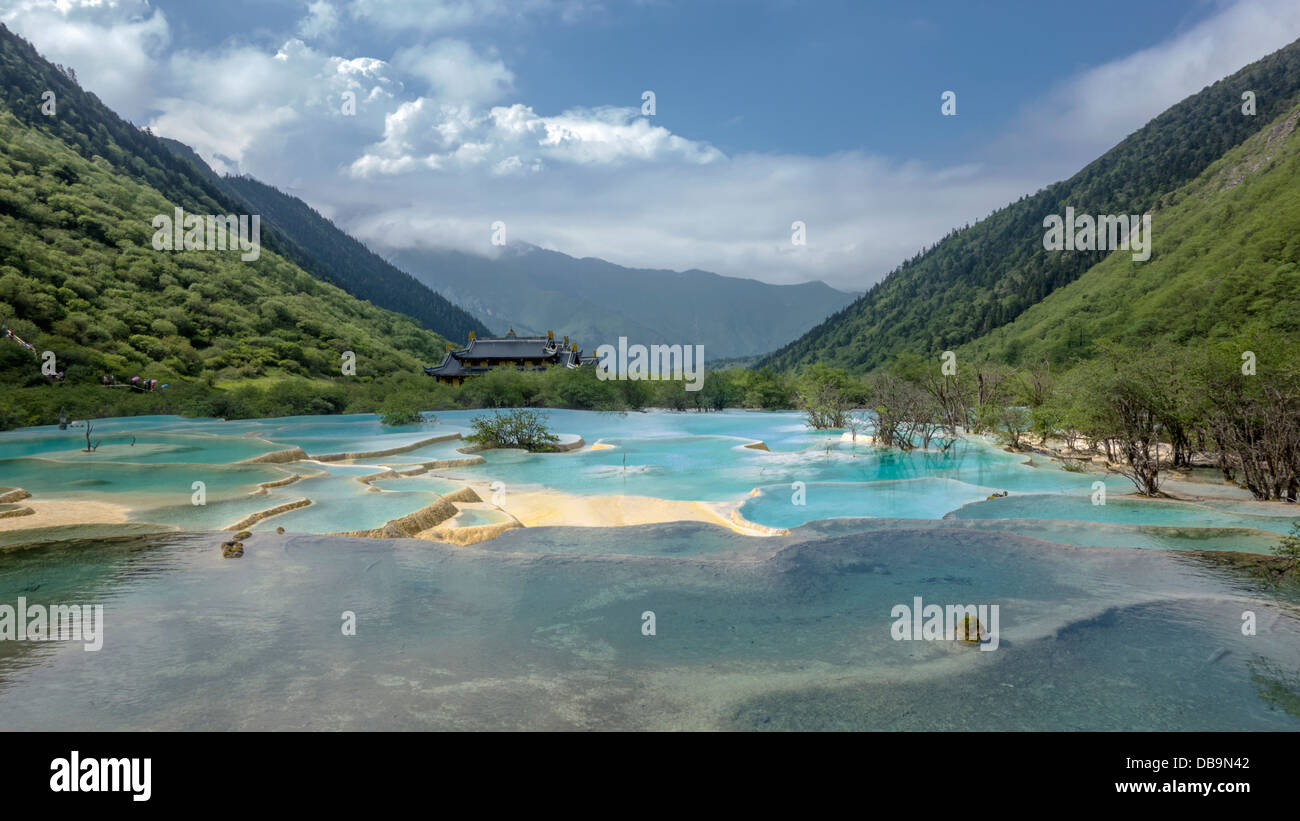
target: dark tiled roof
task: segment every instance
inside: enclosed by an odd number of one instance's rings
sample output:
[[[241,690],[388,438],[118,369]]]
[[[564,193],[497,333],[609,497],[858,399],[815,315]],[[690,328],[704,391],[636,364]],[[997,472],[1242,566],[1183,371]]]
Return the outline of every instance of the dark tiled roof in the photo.
[[[555,355],[558,348],[545,337],[525,337],[523,338],[483,339],[472,340],[467,348],[454,351],[456,357],[462,359],[503,359],[510,360],[547,358]],[[548,344],[554,346],[548,351]]]
[[[464,374],[464,369],[460,361],[453,357],[451,352],[447,352],[444,356],[442,360],[438,366],[424,368],[426,374],[444,376],[459,376]]]
[[[428,375],[449,377],[482,374],[491,368],[484,366],[467,365],[464,360],[490,360],[520,362],[527,360],[549,360],[564,367],[573,368],[580,366],[583,361],[580,351],[563,348],[557,341],[544,337],[509,337],[502,338],[473,339],[467,347],[448,351],[438,365],[423,368]]]

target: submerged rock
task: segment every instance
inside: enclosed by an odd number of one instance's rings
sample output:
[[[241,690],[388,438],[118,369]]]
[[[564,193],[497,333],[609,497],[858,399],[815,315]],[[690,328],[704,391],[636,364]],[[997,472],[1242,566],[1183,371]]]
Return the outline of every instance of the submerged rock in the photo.
[[[244,556],[244,547],[242,543],[237,541],[221,543],[223,558],[238,558]]]
[[[953,639],[968,645],[977,646],[989,635],[986,627],[976,619],[972,619],[969,615],[965,615],[961,623],[954,624],[954,632]]]
[[[242,530],[233,537],[235,542],[241,542],[245,539],[251,537],[252,533],[246,530]]]

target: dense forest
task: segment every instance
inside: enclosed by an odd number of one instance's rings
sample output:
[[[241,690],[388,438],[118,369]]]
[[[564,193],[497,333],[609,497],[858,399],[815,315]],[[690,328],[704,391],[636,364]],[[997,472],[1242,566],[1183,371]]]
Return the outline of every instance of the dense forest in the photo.
[[[115,391],[98,385],[105,374],[127,381],[134,375],[167,383],[190,378],[207,386],[279,376],[339,377],[344,351],[355,352],[358,379],[419,370],[420,364],[440,357],[447,340],[419,327],[414,320],[355,299],[264,248],[256,261],[242,262],[238,252],[160,252],[152,249],[153,216],[172,213],[173,204],[151,189],[119,173],[104,159],[85,160],[57,139],[21,125],[10,113],[0,111],[0,322],[36,350],[25,349],[12,339],[0,338],[0,378],[11,386],[50,388],[38,352],[53,351],[65,383],[89,383],[106,395]],[[22,395],[6,389],[9,402],[21,400]]]
[[[1135,348],[1161,341],[1196,348],[1247,334],[1300,343],[1300,162],[1299,105],[1211,165],[1198,179],[1168,195],[1155,215],[1154,250],[1150,260],[1136,263],[1124,252],[1113,253],[1074,282],[1059,289],[1008,324],[957,350],[965,358],[989,357],[1010,364],[1048,360],[1058,365],[1094,355],[1100,346],[1113,343]]]
[[[1300,40],[1176,104],[1072,177],[1000,210],[972,226],[952,232],[933,247],[907,261],[858,300],[800,338],[761,360],[761,364],[789,370],[821,360],[860,373],[879,367],[906,350],[928,358],[956,348],[1009,323],[1056,290],[1072,282],[1104,258],[1106,252],[1048,252],[1042,246],[1044,216],[1063,213],[1067,205],[1088,214],[1141,214],[1158,207],[1164,196],[1191,181],[1232,148],[1263,129],[1300,101]],[[1256,93],[1257,116],[1243,116],[1240,99],[1247,89]]]
[[[317,277],[377,306],[407,314],[421,323],[424,327],[450,339],[464,341],[471,331],[483,336],[492,332],[480,321],[407,273],[398,269],[344,232],[301,200],[247,176],[218,177],[187,145],[163,138],[162,142],[193,165],[240,204],[240,212],[261,214],[263,230],[276,236],[280,253]]]
[[[120,118],[94,95],[81,89],[73,73],[45,61],[30,44],[0,24],[0,102],[24,125],[58,138],[87,161],[101,156],[118,172],[152,188],[188,212],[202,214],[250,213],[250,209],[264,207],[262,246],[291,261],[310,274],[378,306],[414,316],[426,329],[462,341],[470,330],[487,331],[480,322],[410,276],[392,267],[299,201],[272,189],[262,190],[236,181],[228,184],[190,153]],[[42,95],[47,90],[55,92],[56,116],[42,114]]]

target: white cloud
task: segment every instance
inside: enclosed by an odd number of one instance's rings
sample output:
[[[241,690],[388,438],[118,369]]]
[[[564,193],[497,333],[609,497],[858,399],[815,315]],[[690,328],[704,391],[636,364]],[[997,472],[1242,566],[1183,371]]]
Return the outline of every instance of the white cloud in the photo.
[[[637,163],[621,167],[615,175],[603,166],[574,165],[565,173],[521,173],[522,159],[514,155],[501,160],[512,168],[481,174],[449,174],[409,164],[401,174],[377,177],[362,189],[363,199],[342,200],[313,185],[310,194],[333,200],[331,211],[362,238],[387,248],[448,247],[490,255],[490,225],[499,219],[507,223],[509,237],[578,256],[593,256],[637,267],[698,268],[773,282],[799,282],[818,278],[846,288],[861,288],[864,272],[887,271],[964,220],[964,215],[985,213],[1022,193],[1024,179],[994,178],[977,167],[931,168],[917,163],[895,163],[853,152],[818,158],[781,155],[747,154],[706,163]],[[791,241],[791,222],[805,221],[809,244],[797,248]]]
[[[499,99],[511,90],[515,76],[501,60],[482,57],[466,42],[453,39],[442,39],[428,46],[416,46],[399,50],[392,56],[394,66],[425,81],[438,99],[453,103],[490,103]]]
[[[439,32],[485,25],[493,25],[535,17],[548,17],[571,22],[601,8],[601,4],[590,0],[353,0],[349,7],[351,14],[358,19],[384,29],[403,31]]]
[[[233,39],[209,50],[168,53],[167,19],[142,0],[0,2],[0,18],[55,60],[77,68],[84,85],[128,117],[152,111],[154,131],[189,143],[220,170],[246,172],[299,195],[361,238],[394,248],[428,243],[487,253],[491,222],[505,220],[512,239],[634,266],[707,269],[783,283],[818,277],[844,287],[863,288],[956,226],[975,221],[1046,182],[1068,176],[1170,105],[1300,36],[1300,7],[1291,0],[1242,1],[1156,46],[1080,73],[1031,105],[980,165],[910,163],[857,151],[819,157],[753,152],[728,156],[697,135],[670,131],[631,108],[592,106],[584,99],[554,114],[511,99],[515,78],[507,63],[477,40],[435,39],[428,47],[400,49],[389,61],[370,56],[343,58],[324,45],[348,13],[351,24],[417,32],[496,26],[526,17],[571,19],[597,9],[596,4],[553,0],[311,1],[298,33],[275,51]],[[807,223],[808,245],[790,244],[790,223]],[[357,96],[356,116],[340,111],[345,90]]]
[[[5,4],[0,13],[0,20],[9,28],[33,43],[48,60],[74,68],[82,86],[95,94],[125,118],[136,119],[145,115],[153,98],[157,62],[170,40],[168,24],[163,13],[142,0],[60,0],[56,3],[23,0]]]
[[[484,112],[462,105],[441,104],[424,97],[402,104],[385,120],[384,137],[351,165],[354,177],[411,172],[419,168],[431,170],[466,170],[491,162],[496,174],[525,170],[537,171],[549,166],[618,166],[629,162],[706,164],[723,158],[722,153],[706,143],[684,139],[659,126],[653,126],[633,108],[574,109],[555,116],[541,116],[525,105],[498,106]]]
[[[314,0],[307,4],[307,16],[300,21],[297,30],[299,35],[310,40],[327,37],[336,32],[340,24],[339,14],[335,6],[326,0]]]
[[[282,181],[294,178],[284,173],[329,174],[333,169],[327,162],[331,149],[342,161],[366,135],[380,129],[386,112],[403,89],[386,62],[372,58],[345,59],[324,54],[293,38],[272,55],[254,46],[233,45],[214,53],[179,52],[171,57],[168,71],[176,87],[176,94],[156,101],[159,113],[150,124],[157,133],[186,142],[222,172],[245,172]],[[344,91],[355,95],[356,115],[348,116],[343,113]]]
[[[1046,161],[1046,173],[1068,176],[1176,103],[1300,37],[1300,4],[1293,0],[1254,0],[1239,2],[1166,41],[1123,58],[1084,71],[1028,106],[1002,147],[1008,157],[1039,158]],[[1225,100],[1225,106],[1232,106],[1235,101]]]

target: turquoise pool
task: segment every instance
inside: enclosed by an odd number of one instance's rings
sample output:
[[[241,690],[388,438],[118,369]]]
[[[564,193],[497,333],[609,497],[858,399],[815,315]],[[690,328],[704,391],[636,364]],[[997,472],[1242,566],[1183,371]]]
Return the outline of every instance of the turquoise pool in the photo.
[[[84,453],[84,434],[79,429],[32,428],[0,434],[0,485],[24,487],[38,500],[100,499],[130,506],[130,519],[197,530],[224,527],[252,513],[307,498],[312,505],[264,520],[257,529],[283,527],[293,532],[334,532],[372,529],[469,484],[499,483],[504,491],[549,490],[584,496],[640,496],[737,504],[743,518],[772,528],[788,528],[832,518],[1043,520],[1214,531],[1216,541],[1136,529],[1105,530],[1107,542],[1137,547],[1231,543],[1257,549],[1275,534],[1285,533],[1299,514],[1288,506],[1257,504],[1244,491],[1211,482],[1178,486],[1205,489],[1207,498],[1195,504],[1133,499],[1131,483],[1116,474],[1066,472],[1048,459],[1008,453],[984,441],[959,442],[949,452],[883,452],[808,428],[799,413],[729,411],[718,413],[607,413],[547,410],[551,428],[571,440],[581,437],[588,447],[572,452],[530,455],[521,451],[486,451],[480,464],[437,468],[428,475],[376,480],[371,491],[354,477],[467,458],[459,449],[477,411],[442,412],[420,424],[386,428],[374,414],[231,421],[154,417],[96,420],[92,439],[100,443],[95,453]],[[309,460],[274,464],[245,461],[298,447],[313,457],[398,450],[390,455],[358,458],[356,465]],[[193,482],[205,483],[207,506],[192,505]],[[1107,505],[1092,505],[1095,481],[1106,484]],[[278,484],[294,474],[306,477],[290,484]],[[1011,495],[986,502],[994,492]]]

